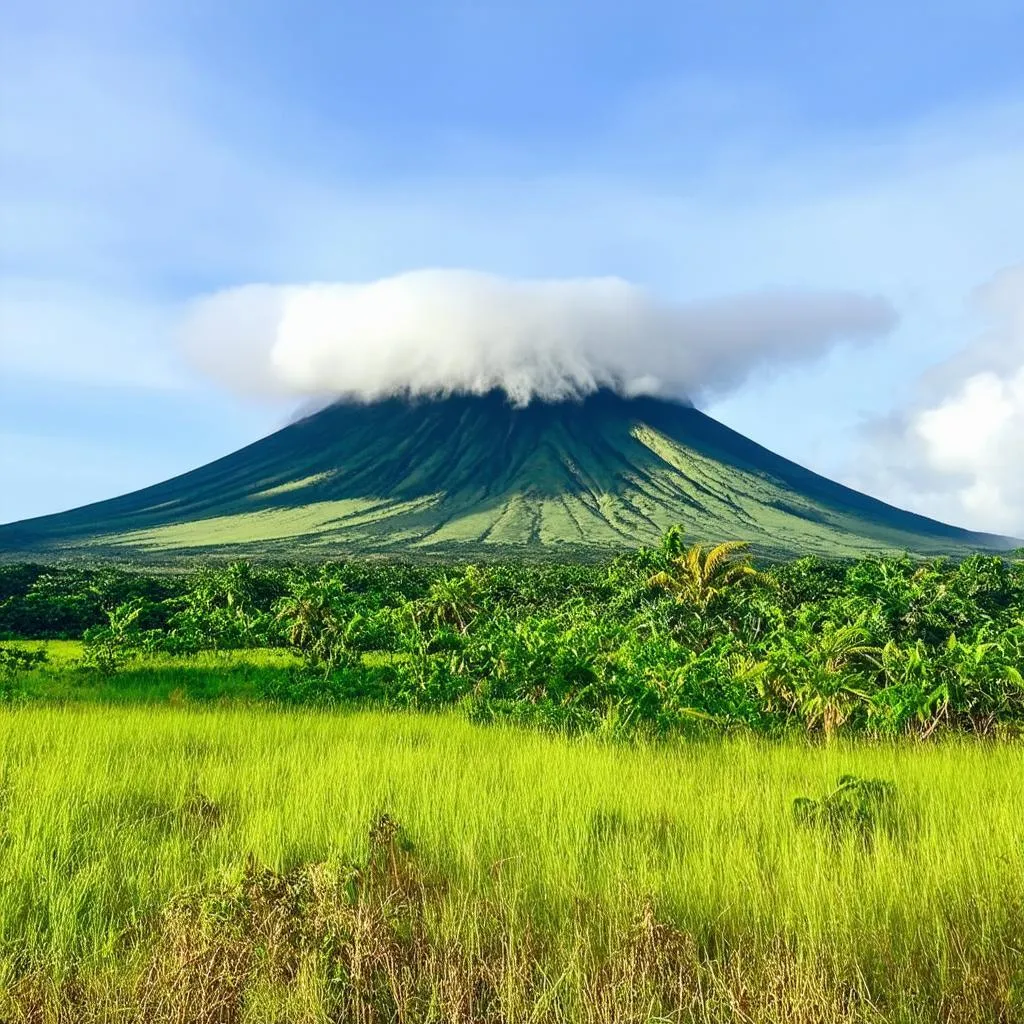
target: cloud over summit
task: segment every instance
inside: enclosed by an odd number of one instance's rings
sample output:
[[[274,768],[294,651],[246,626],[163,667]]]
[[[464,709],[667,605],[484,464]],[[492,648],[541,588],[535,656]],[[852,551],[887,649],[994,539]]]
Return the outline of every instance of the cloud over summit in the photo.
[[[816,357],[840,340],[869,340],[893,328],[896,314],[885,300],[846,291],[767,292],[686,305],[666,304],[620,278],[517,280],[463,270],[420,270],[368,283],[317,283],[301,285],[249,285],[218,292],[193,304],[181,331],[184,348],[196,365],[221,381],[241,390],[299,396],[337,395],[370,400],[393,394],[481,393],[501,387],[515,403],[583,394],[605,385],[625,391],[693,396],[720,394],[739,385],[758,369]]]

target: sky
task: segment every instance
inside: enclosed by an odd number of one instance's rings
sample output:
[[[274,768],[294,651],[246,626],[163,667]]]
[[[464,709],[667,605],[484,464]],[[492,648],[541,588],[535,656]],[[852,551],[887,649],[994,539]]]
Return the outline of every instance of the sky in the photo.
[[[698,314],[796,301],[794,340],[806,310],[839,295],[889,311],[866,337],[837,323],[783,353],[770,319],[768,358],[695,385],[701,408],[787,457],[897,504],[966,526],[1024,536],[1024,252],[1024,6],[1019,0],[848,3],[736,0],[684,5],[663,0],[535,2],[253,2],[8,0],[0,13],[0,522],[53,512],[144,486],[216,458],[288,422],[304,392],[238,386],[259,353],[244,346],[233,355],[238,374],[210,373],[209,362],[222,363],[220,333],[188,334],[197,310],[237,308],[238,295],[297,295],[304,311],[323,286],[336,295],[432,273],[474,275],[507,287],[566,288],[565,282],[618,281],[676,320],[684,349]],[[236,335],[254,320],[248,305],[221,332]],[[573,324],[593,322],[588,299],[572,307]],[[305,335],[288,343],[309,361]],[[490,345],[482,326],[473,344]]]

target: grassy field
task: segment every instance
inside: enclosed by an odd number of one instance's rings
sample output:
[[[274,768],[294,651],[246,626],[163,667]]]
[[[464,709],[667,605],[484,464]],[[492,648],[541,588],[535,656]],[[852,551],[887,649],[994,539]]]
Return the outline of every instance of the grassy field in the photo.
[[[1024,772],[1020,745],[987,743],[810,745],[737,739],[626,746],[474,726],[455,717],[393,714],[30,703],[0,712],[0,1020],[240,1022],[399,1021],[1010,1022],[1024,1020]],[[893,783],[893,798],[849,824],[801,826],[793,815],[794,798],[825,796],[847,772]]]
[[[287,685],[288,671],[300,663],[293,653],[283,649],[258,649],[235,651],[209,651],[183,656],[152,653],[130,659],[116,674],[90,670],[84,664],[84,645],[79,641],[8,641],[9,647],[46,652],[47,661],[40,668],[19,674],[14,685],[18,699],[55,703],[92,702],[138,705],[170,703],[231,701],[235,703],[261,701]]]

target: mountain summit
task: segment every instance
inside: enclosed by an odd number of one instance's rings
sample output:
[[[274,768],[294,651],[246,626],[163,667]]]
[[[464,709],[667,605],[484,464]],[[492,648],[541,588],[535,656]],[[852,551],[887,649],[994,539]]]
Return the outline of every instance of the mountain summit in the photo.
[[[682,523],[693,540],[747,539],[762,554],[854,555],[892,549],[931,554],[1011,547],[1007,539],[965,531],[898,509],[819,476],[778,456],[686,404],[647,397],[628,398],[604,389],[582,399],[511,406],[502,392],[427,399],[391,398],[369,404],[338,403],[202,468],[134,493],[67,512],[0,527],[0,552],[114,555],[227,553],[308,557],[376,553],[486,557],[590,557],[654,542],[671,523]]]

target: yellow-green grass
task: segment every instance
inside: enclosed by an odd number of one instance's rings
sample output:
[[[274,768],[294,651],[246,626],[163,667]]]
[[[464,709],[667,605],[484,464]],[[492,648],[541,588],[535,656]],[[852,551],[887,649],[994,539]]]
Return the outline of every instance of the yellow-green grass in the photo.
[[[372,1021],[1015,1021],[1024,1019],[1024,844],[1022,748],[960,741],[941,745],[775,745],[750,739],[628,747],[471,725],[457,718],[374,713],[337,714],[220,708],[209,710],[31,706],[0,712],[0,1020],[49,1020]],[[890,780],[898,787],[898,828],[872,840],[834,839],[794,824],[791,801],[799,795],[821,796],[846,772]],[[342,865],[367,864],[369,827],[385,813],[402,824],[414,850],[389,845],[385,889],[370,870],[354,878]]]
[[[188,655],[175,655],[159,652],[131,655],[114,674],[89,667],[82,641],[44,640],[5,641],[5,646],[46,651],[47,661],[36,669],[18,674],[14,691],[22,697],[54,703],[92,701],[136,704],[230,701],[248,703],[264,699],[273,685],[287,679],[289,671],[302,663],[298,656],[289,649],[267,648],[201,652]],[[367,664],[381,664],[381,657],[366,656]]]
[[[61,668],[73,665],[81,661],[84,653],[84,643],[79,640],[13,640],[4,642],[4,646],[33,651],[45,651],[47,658],[47,663],[51,666]]]
[[[260,491],[254,494],[252,498],[265,498],[274,497],[310,487],[330,479],[332,475],[330,472],[321,472]]]
[[[294,651],[287,648],[263,648],[202,651],[194,654],[182,655],[163,654],[159,652],[140,654],[131,659],[131,663],[143,667],[161,667],[184,666],[212,671],[234,665],[241,665],[274,668],[285,668],[300,664],[300,660]],[[85,658],[85,644],[79,640],[19,640],[5,641],[3,645],[27,650],[44,651],[48,660],[40,671],[46,673],[50,667],[61,669],[82,664]]]
[[[357,528],[369,521],[376,522],[409,513],[433,502],[433,496],[414,502],[391,502],[371,498],[316,502],[295,507],[274,508],[179,523],[126,534],[117,539],[118,544],[156,550],[190,547],[198,548],[226,544],[279,540]]]

